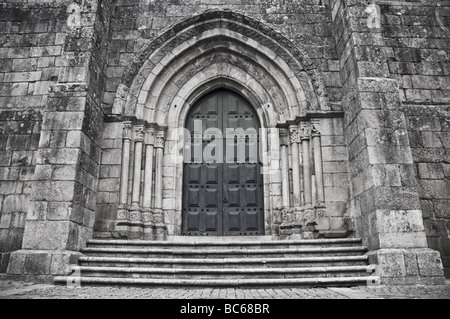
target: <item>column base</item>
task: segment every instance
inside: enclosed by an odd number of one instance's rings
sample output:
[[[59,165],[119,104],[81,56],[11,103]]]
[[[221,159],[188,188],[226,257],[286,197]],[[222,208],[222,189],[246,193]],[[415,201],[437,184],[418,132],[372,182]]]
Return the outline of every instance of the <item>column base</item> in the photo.
[[[158,240],[163,241],[167,240],[167,225],[165,224],[165,220],[164,211],[161,209],[154,209],[153,212],[154,232],[154,236],[155,240]]]
[[[78,262],[78,258],[83,255],[79,252],[64,250],[20,250],[11,253],[8,266],[6,273],[5,278],[10,280],[29,281],[53,284],[53,276],[65,276],[71,273],[70,265],[76,265]]]
[[[438,285],[445,284],[445,280],[442,263],[439,252],[428,248],[412,248],[408,249],[381,249],[369,252],[369,263],[378,265],[377,270],[377,274],[380,278],[383,285],[414,285],[418,284],[427,285]]]
[[[141,215],[143,224],[142,229],[143,227],[143,239],[146,240],[154,240],[155,229],[154,231],[155,227],[153,223],[153,214],[150,208],[144,208]]]
[[[117,219],[116,224],[114,228],[114,231],[111,232],[111,236],[115,239],[127,239],[129,235],[128,233],[129,231],[129,214],[127,208],[122,206],[119,206],[117,214]]]

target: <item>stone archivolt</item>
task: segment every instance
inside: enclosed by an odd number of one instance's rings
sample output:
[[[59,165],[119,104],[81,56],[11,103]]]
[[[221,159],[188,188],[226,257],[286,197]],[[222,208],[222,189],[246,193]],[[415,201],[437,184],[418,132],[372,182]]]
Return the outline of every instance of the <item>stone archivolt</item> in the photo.
[[[132,116],[167,126],[169,119],[175,118],[180,119],[180,110],[188,109],[200,96],[219,87],[225,87],[237,91],[259,108],[258,112],[266,127],[275,127],[278,122],[283,122],[312,110],[328,110],[326,92],[320,73],[306,54],[292,42],[273,29],[259,21],[231,11],[211,11],[182,21],[144,47],[127,71],[117,92],[112,114],[119,115]]]

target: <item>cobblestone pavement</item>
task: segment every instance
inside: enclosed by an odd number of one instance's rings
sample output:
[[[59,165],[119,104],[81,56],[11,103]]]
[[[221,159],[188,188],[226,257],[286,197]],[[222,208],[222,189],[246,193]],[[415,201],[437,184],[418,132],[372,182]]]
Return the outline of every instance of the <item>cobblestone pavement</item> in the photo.
[[[446,285],[434,286],[389,286],[367,287],[337,288],[295,288],[273,289],[243,289],[225,288],[221,289],[207,288],[198,289],[180,288],[151,288],[117,287],[85,287],[72,288],[61,286],[28,283],[2,280],[0,284],[0,299],[173,299],[300,299],[450,299],[450,280],[447,280]]]

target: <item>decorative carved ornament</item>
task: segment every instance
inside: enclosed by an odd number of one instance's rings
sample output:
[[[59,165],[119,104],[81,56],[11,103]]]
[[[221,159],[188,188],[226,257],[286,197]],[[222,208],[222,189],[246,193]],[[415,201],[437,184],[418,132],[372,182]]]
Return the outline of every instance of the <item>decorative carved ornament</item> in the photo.
[[[124,122],[123,123],[123,139],[130,140],[131,140],[131,134],[132,122],[128,121]]]
[[[134,131],[134,140],[137,142],[142,142],[144,141],[145,131],[144,126],[135,126]]]
[[[281,128],[279,131],[280,141],[280,145],[283,146],[288,146],[290,142],[289,135],[289,131],[287,129]]]

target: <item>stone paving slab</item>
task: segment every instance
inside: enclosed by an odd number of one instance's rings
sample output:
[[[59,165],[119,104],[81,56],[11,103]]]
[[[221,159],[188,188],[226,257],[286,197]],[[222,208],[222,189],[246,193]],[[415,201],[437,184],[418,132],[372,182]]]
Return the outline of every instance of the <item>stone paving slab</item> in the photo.
[[[246,289],[224,288],[219,289],[211,288],[191,289],[162,288],[116,287],[70,287],[1,280],[0,285],[0,299],[173,299],[300,299],[450,299],[450,280],[447,280],[446,285],[434,286],[386,286],[339,288],[296,288],[274,289]]]

